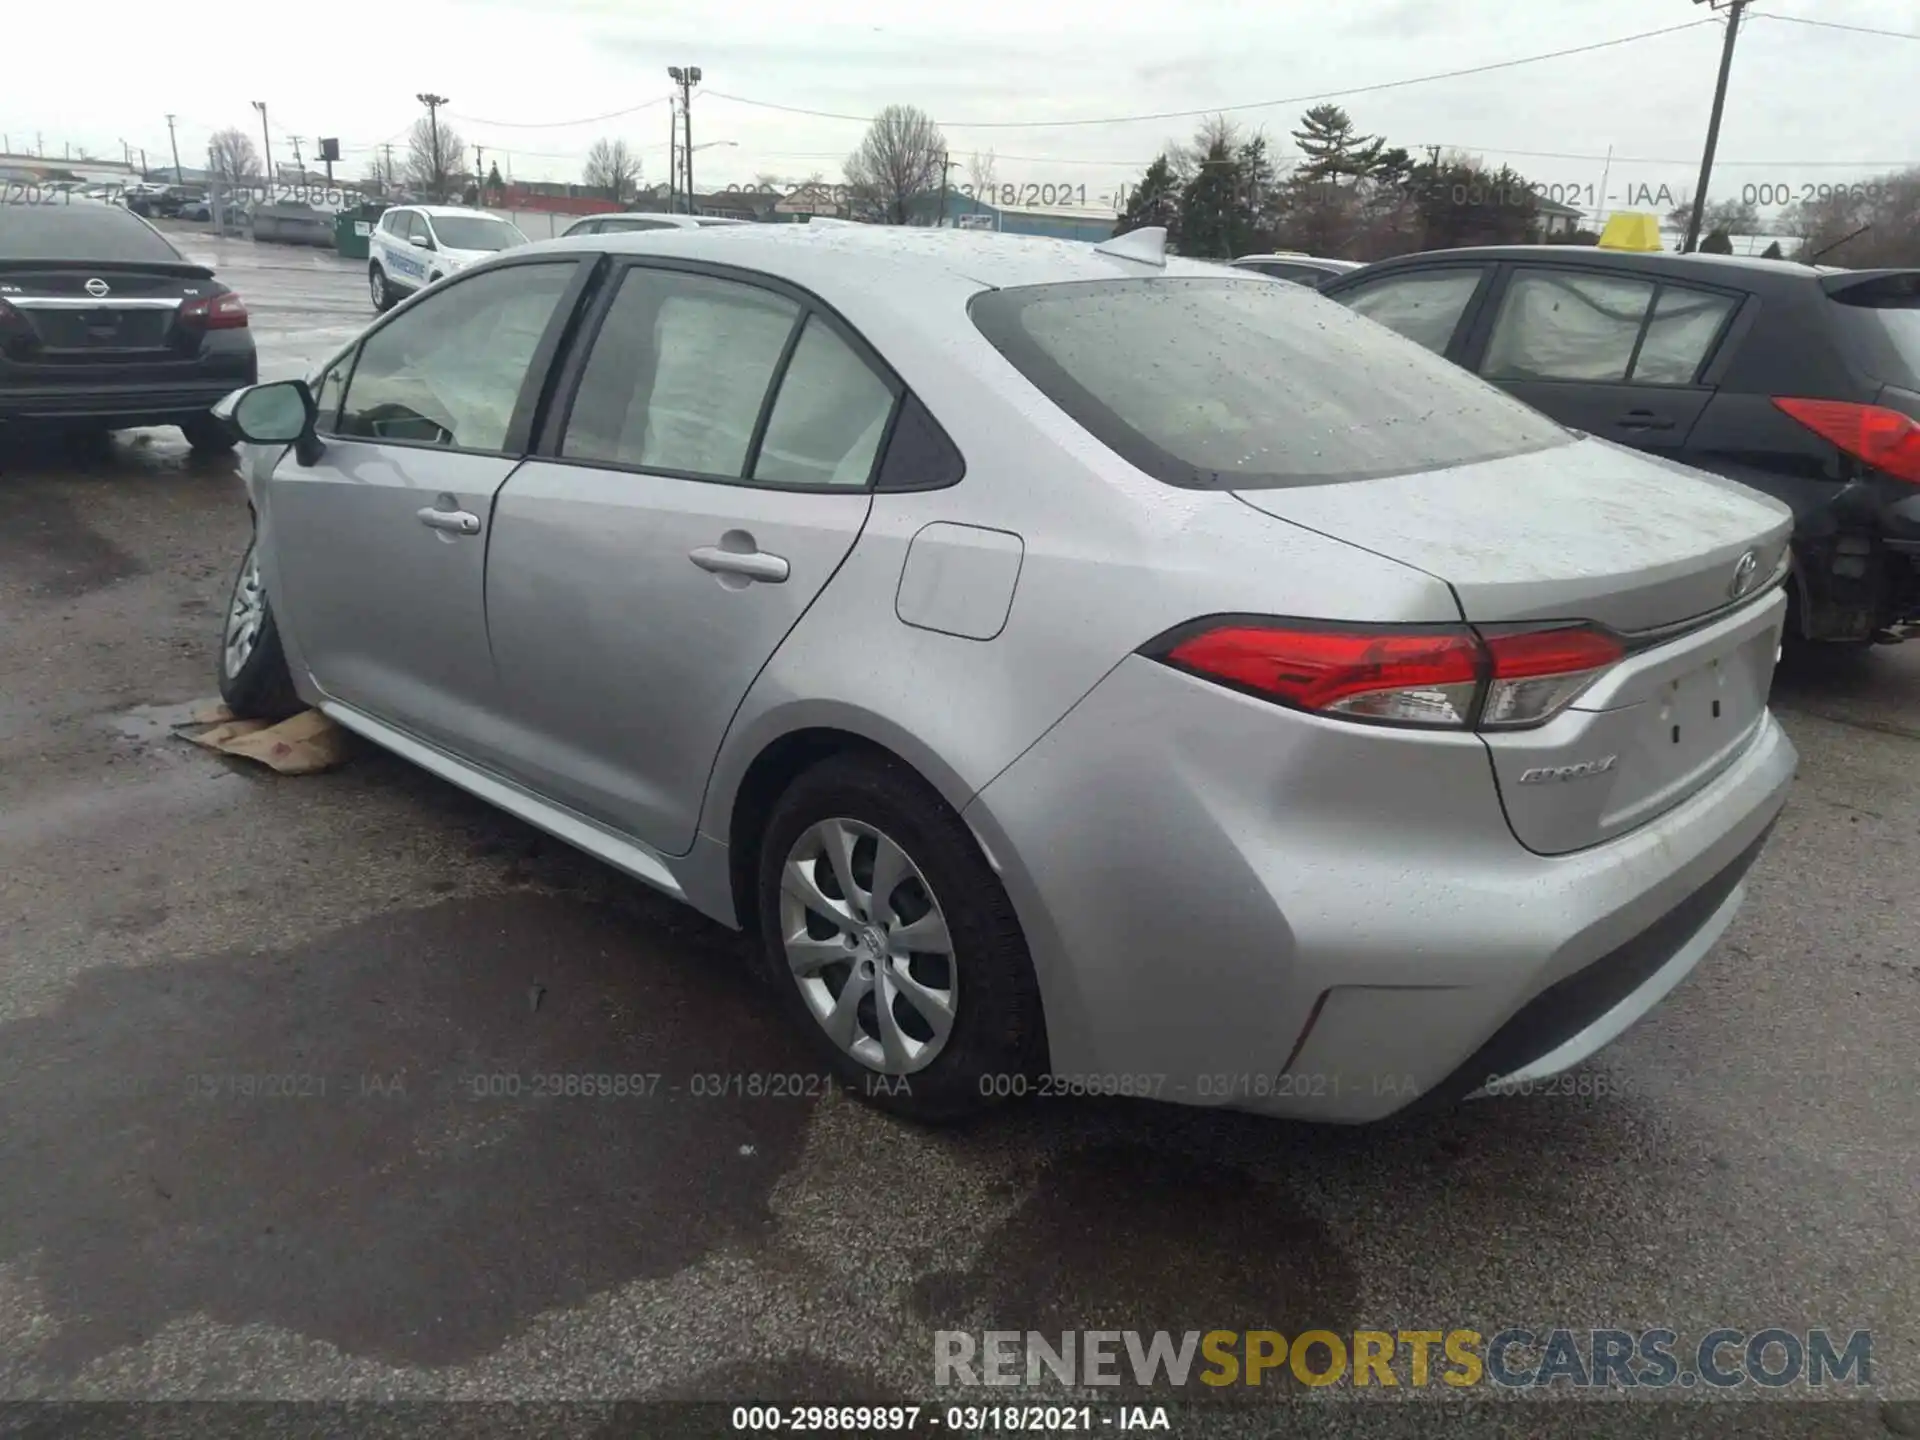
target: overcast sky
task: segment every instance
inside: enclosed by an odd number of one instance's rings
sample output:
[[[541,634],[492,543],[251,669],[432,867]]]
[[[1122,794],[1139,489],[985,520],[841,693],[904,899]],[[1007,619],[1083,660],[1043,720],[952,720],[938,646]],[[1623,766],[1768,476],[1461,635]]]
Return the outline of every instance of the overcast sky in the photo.
[[[267,102],[275,161],[292,159],[291,137],[339,136],[348,156],[340,172],[357,179],[380,141],[403,142],[423,89],[447,95],[453,126],[518,178],[579,179],[580,159],[596,136],[620,136],[639,149],[648,180],[666,174],[668,64],[699,64],[705,73],[693,107],[695,143],[733,142],[697,153],[700,189],[772,173],[794,180],[818,169],[834,180],[864,126],[743,103],[754,101],[862,117],[893,101],[918,104],[942,123],[955,158],[992,148],[1000,181],[1052,183],[1096,205],[1195,122],[1168,118],[1069,126],[1043,122],[1220,108],[1380,84],[1610,40],[1707,18],[1707,6],[1683,0],[1203,0],[1124,6],[1109,0],[982,0],[915,7],[869,0],[404,0],[329,0],[270,9],[248,0],[175,0],[164,9],[117,0],[86,10],[86,34],[119,38],[76,46],[72,7],[20,1],[6,17],[7,84],[0,88],[0,130],[15,152],[33,148],[119,158],[123,141],[164,164],[172,111],[183,164],[201,163],[210,131],[230,125],[260,133],[253,99]],[[1617,153],[1607,188],[1621,209],[1635,186],[1690,188],[1707,117],[1722,31],[1717,22],[1590,53],[1342,98],[1362,129],[1409,147],[1441,143],[1511,163],[1538,182],[1599,190],[1609,144]],[[1758,0],[1740,38],[1714,198],[1757,184],[1813,186],[1920,161],[1920,42],[1791,23],[1790,16],[1920,35],[1920,0]],[[1236,121],[1265,130],[1283,155],[1303,103],[1235,111]],[[559,125],[638,106],[617,118]]]

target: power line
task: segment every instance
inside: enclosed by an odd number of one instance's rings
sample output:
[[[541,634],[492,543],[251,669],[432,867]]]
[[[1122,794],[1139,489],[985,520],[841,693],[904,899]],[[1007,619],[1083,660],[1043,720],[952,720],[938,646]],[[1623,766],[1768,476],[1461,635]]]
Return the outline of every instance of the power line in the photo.
[[[1460,69],[1354,87],[1241,104],[1215,105],[1196,109],[1128,115],[1042,121],[936,121],[945,129],[1045,129],[1196,118],[1212,115],[1316,102],[1379,92],[1450,79],[1463,78],[1611,48],[1714,24],[1714,20],[1702,19],[1594,43]],[[707,91],[710,96],[756,107],[820,118],[871,124],[873,117],[822,111],[756,100],[722,92]]]
[[[1752,18],[1761,18],[1789,23],[1881,37],[1920,41],[1920,34],[1888,30],[1776,13],[1755,11]]]
[[[449,112],[449,118],[468,124],[477,124],[497,128],[564,128],[601,122],[640,112],[668,101],[671,97],[663,96],[628,108],[575,120],[532,122],[510,122],[484,119]]]

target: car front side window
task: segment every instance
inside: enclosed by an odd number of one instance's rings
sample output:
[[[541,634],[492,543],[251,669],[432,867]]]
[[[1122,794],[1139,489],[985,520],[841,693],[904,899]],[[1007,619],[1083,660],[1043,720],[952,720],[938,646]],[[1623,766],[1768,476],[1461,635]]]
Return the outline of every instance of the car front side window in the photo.
[[[1377,322],[1439,354],[1445,353],[1461,319],[1480,284],[1484,272],[1480,268],[1433,270],[1387,276],[1334,297],[1357,313]]]
[[[342,437],[431,444],[482,452],[502,453],[535,353],[578,267],[570,260],[547,264],[512,265],[484,271],[433,293],[366,337],[341,407],[338,432]]]

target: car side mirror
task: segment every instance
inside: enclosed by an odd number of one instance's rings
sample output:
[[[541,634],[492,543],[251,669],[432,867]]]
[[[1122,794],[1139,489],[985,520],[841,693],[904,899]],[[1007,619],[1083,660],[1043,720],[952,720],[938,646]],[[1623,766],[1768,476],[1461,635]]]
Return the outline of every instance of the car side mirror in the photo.
[[[251,443],[267,445],[283,444],[293,446],[300,464],[313,465],[322,450],[314,428],[318,407],[304,379],[258,384],[233,393],[215,407],[214,413],[242,439]]]
[[[435,248],[434,243],[430,238],[416,235],[410,235],[409,242],[413,247],[431,251]]]

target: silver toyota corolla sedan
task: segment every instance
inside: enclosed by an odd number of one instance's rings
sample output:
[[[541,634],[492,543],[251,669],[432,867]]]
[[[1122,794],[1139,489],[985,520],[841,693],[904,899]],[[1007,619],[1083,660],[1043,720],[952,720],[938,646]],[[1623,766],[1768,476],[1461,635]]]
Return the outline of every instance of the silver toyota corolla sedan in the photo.
[[[240,714],[279,715],[304,705],[754,938],[782,1001],[846,1084],[915,1117],[945,1118],[1012,1094],[1105,1092],[1350,1122],[1534,1082],[1584,1061],[1671,992],[1729,924],[1797,762],[1765,703],[1782,633],[1790,513],[1746,489],[1570,431],[1314,291],[1167,257],[1157,231],[1096,246],[983,234],[852,227],[745,226],[557,240],[506,252],[386,315],[312,378],[239,391],[226,412],[245,440],[255,541],[241,563],[222,645],[222,693]]]

